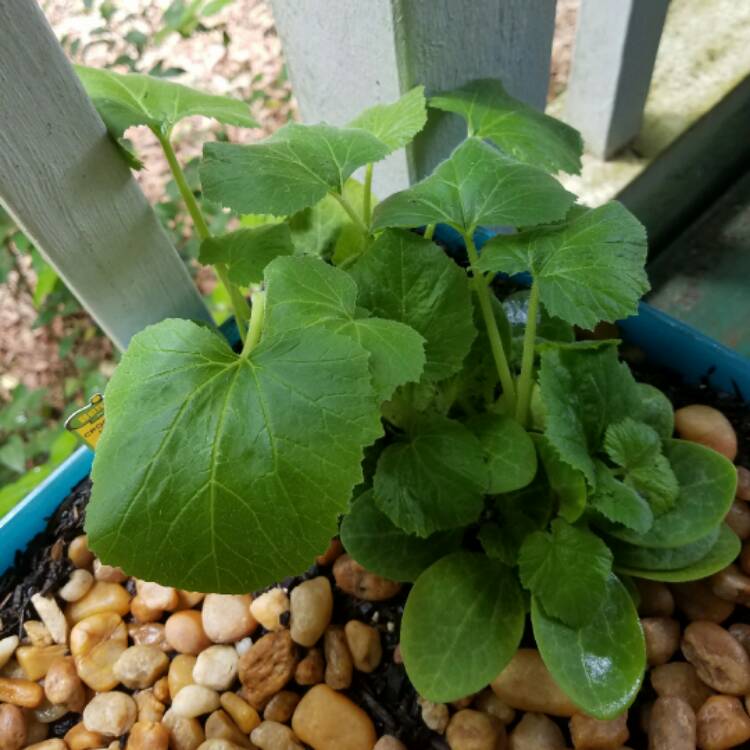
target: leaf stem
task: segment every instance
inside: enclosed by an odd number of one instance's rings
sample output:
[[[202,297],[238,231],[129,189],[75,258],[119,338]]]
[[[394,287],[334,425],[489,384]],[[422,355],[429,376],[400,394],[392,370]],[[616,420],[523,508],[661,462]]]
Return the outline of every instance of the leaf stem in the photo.
[[[521,372],[518,383],[518,398],[516,404],[516,419],[522,426],[526,426],[530,404],[532,386],[538,312],[540,295],[538,283],[534,281],[531,286],[523,344]]]
[[[501,384],[511,412],[515,410],[516,397],[515,386],[493,311],[489,292],[483,275],[474,270],[472,283],[478,299],[490,342],[492,352]],[[476,267],[479,259],[471,231],[464,233],[464,238],[472,268]]]
[[[242,353],[242,357],[247,357],[260,340],[265,316],[265,293],[261,291],[257,291],[252,294],[251,302],[252,301],[249,327],[248,334],[243,347]]]
[[[366,236],[368,236],[370,232],[368,227],[357,213],[348,200],[340,193],[331,190],[331,195],[336,199],[354,223],[361,231]]]
[[[365,225],[369,228],[372,216],[372,190],[373,168],[373,163],[367,163],[365,171],[363,206],[363,220]]]
[[[432,240],[433,238],[436,227],[436,223],[432,223],[427,225],[423,234],[424,238],[428,240]]]
[[[189,186],[184,172],[177,158],[169,138],[169,134],[165,135],[153,130],[161,146],[180,194],[191,217],[197,234],[202,241],[212,236],[207,223],[193,192]],[[246,335],[245,331],[249,319],[247,303],[238,286],[229,280],[226,264],[216,263],[215,268],[217,275],[229,294],[241,340],[245,341]]]

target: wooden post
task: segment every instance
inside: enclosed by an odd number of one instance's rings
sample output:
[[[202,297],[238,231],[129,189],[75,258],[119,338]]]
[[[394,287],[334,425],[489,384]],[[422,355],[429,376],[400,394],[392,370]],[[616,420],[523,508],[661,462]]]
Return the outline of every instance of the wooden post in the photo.
[[[211,320],[187,271],[111,140],[35,0],[4,0],[0,4],[0,201],[113,342],[123,350],[134,333],[147,325],[171,316]]]
[[[582,132],[587,150],[602,158],[609,157],[633,139],[639,133],[645,103],[668,6],[670,0],[582,0],[571,72],[565,97],[565,120]]]
[[[284,48],[291,79],[304,121],[326,121],[341,126],[371,104],[392,102],[415,85],[424,84],[428,94],[454,87],[480,77],[500,77],[510,92],[536,107],[544,108],[549,76],[551,41],[554,28],[555,0],[473,0],[467,3],[450,0],[317,0],[272,0],[274,15]],[[408,153],[396,153],[375,168],[375,191],[381,194],[406,187],[409,183],[424,176],[449,153],[465,133],[465,128],[455,115],[433,112],[427,127]]]

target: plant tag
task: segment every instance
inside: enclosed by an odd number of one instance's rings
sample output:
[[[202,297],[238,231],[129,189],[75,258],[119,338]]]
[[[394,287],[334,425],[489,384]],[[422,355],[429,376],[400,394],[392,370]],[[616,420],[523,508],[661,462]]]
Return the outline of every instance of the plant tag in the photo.
[[[95,393],[87,404],[70,415],[65,423],[65,428],[82,439],[89,448],[95,449],[104,426],[104,400],[101,394]]]

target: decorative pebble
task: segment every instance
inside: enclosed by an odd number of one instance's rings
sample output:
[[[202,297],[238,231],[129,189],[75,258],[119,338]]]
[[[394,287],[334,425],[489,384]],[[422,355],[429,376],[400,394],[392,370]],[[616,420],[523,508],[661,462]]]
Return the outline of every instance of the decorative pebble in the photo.
[[[727,750],[741,745],[750,739],[750,720],[738,698],[725,695],[717,695],[709,698],[699,710],[696,717],[698,746],[703,750]]]
[[[344,551],[343,545],[338,537],[334,537],[330,542],[325,552],[317,557],[316,560],[317,564],[321,566],[329,566],[334,563],[336,559],[342,555]]]
[[[44,680],[44,689],[47,699],[53,704],[64,704],[70,701],[81,687],[81,680],[77,672],[73,659],[69,657],[58,657],[51,663]]]
[[[25,717],[26,721],[27,740],[26,741],[28,746],[41,742],[47,739],[49,732],[49,728],[47,724],[44,724],[36,720],[33,713],[27,713]]]
[[[113,671],[114,664],[127,647],[127,629],[119,614],[112,612],[102,612],[83,619],[74,626],[71,632],[70,643],[71,652],[75,658],[75,663],[79,676],[89,687],[98,692],[106,692],[117,686],[118,680]]]
[[[747,502],[739,501],[735,500],[731,506],[724,520],[727,525],[733,530],[741,540],[746,541],[750,538],[750,507]]]
[[[611,720],[601,720],[582,714],[576,714],[569,720],[569,727],[574,747],[578,750],[614,750],[622,746],[629,739],[629,733],[627,725],[627,712]]]
[[[737,480],[736,497],[741,500],[750,501],[750,470],[741,466],[737,466]]]
[[[345,592],[357,598],[369,601],[380,601],[389,599],[398,594],[401,588],[400,583],[384,578],[368,571],[347,554],[339,556],[333,567],[333,573],[337,586]]]
[[[261,750],[304,750],[304,748],[297,739],[293,731],[288,727],[273,721],[263,721],[257,728],[253,730],[250,736],[252,742]],[[317,746],[314,750],[318,750]]]
[[[248,636],[235,643],[234,647],[238,655],[241,656],[245,653],[252,647],[253,643],[253,639]]]
[[[70,729],[64,736],[64,741],[70,750],[87,750],[104,747],[108,744],[108,740],[101,733],[88,730],[83,722],[79,722]]]
[[[454,714],[449,723],[446,732],[446,739],[451,750],[496,750],[497,745],[505,745],[505,730],[504,725],[487,714],[469,709],[463,709]]]
[[[135,722],[137,717],[137,706],[132,697],[122,692],[113,691],[99,693],[93,697],[83,711],[83,722],[87,730],[112,737],[119,737],[128,732]]]
[[[249,611],[252,599],[249,595],[234,595],[208,594],[204,600],[202,611],[202,621],[205,632],[213,643],[233,643],[251,634],[258,625]]]
[[[746,623],[741,623],[734,623],[728,628],[728,632],[744,647],[750,656],[750,624]]]
[[[117,583],[122,583],[126,581],[128,577],[121,568],[104,564],[96,557],[93,562],[93,572],[95,580]]]
[[[648,725],[649,745],[649,750],[696,750],[696,718],[693,709],[684,701],[676,697],[660,697],[654,702]]]
[[[254,643],[250,650],[240,657],[238,667],[239,677],[244,687],[245,696],[250,704],[257,709],[262,708],[270,698],[284,688],[294,674],[297,663],[297,649],[288,630],[282,630],[267,634]]]
[[[193,671],[198,657],[187,654],[178,654],[172,660],[169,667],[168,678],[169,693],[172,699],[179,693],[181,689],[187,685],[194,684]]]
[[[398,739],[391,735],[385,735],[380,737],[373,748],[373,750],[408,750],[406,746]]]
[[[382,648],[379,631],[375,628],[356,620],[351,620],[345,626],[344,630],[348,647],[351,654],[355,669],[362,672],[371,673],[378,667],[382,659]]]
[[[155,646],[165,652],[170,652],[173,650],[166,640],[165,626],[160,623],[130,623],[128,626],[128,634],[134,645]]]
[[[61,739],[49,739],[30,745],[26,746],[25,750],[67,750],[66,743]]]
[[[218,709],[210,714],[205,725],[205,732],[207,740],[212,739],[219,739],[227,741],[239,747],[251,748],[252,746],[248,738],[239,728],[224,710]]]
[[[519,649],[502,672],[491,684],[492,689],[501,700],[515,709],[549,714],[556,716],[569,717],[578,712],[577,708],[554,681],[536,649]]]
[[[45,677],[52,663],[66,653],[66,647],[63,645],[50,645],[48,646],[20,646],[16,651],[16,658],[23,671],[26,678],[33,681],[39,680]]]
[[[94,583],[94,577],[87,569],[76,569],[71,574],[68,580],[63,587],[59,590],[58,594],[65,602],[74,602],[78,601],[85,596],[92,587]]]
[[[160,722],[163,718],[165,711],[165,704],[155,696],[153,689],[145,689],[134,693],[133,697],[136,703],[137,709],[137,718],[138,722]]]
[[[475,708],[498,718],[503,724],[508,725],[514,721],[516,714],[515,710],[502,701],[497,696],[489,687],[481,692],[475,697],[474,704]]]
[[[145,624],[155,623],[162,619],[164,612],[160,610],[148,606],[140,596],[136,595],[131,601],[130,606],[130,610],[136,623]]]
[[[6,665],[14,655],[19,643],[19,639],[17,635],[11,635],[13,636],[8,636],[0,640],[0,669]]]
[[[292,639],[302,646],[311,647],[319,640],[330,623],[333,609],[333,596],[329,580],[325,577],[320,576],[301,583],[292,590],[290,598],[290,628]]]
[[[262,722],[256,709],[251,706],[236,694],[230,692],[226,692],[221,695],[220,700],[222,708],[226,711],[243,733],[248,734]]]
[[[167,750],[169,746],[169,741],[170,737],[169,730],[161,723],[150,721],[137,721],[131,728],[126,747],[129,750]]]
[[[97,581],[83,597],[77,601],[68,604],[66,608],[66,617],[73,625],[86,618],[96,614],[109,612],[124,616],[129,613],[131,596],[124,587],[116,583]]]
[[[746,606],[750,606],[750,577],[744,575],[736,565],[732,564],[726,568],[713,575],[710,580],[712,589],[715,594],[721,598]]]
[[[162,723],[168,729],[170,736],[170,746],[171,750],[196,750],[205,740],[205,736],[203,728],[198,720],[194,718],[190,719],[179,716],[170,708],[165,714]]]
[[[227,691],[237,677],[239,656],[234,646],[214,645],[201,652],[198,656],[193,669],[193,679],[195,683],[219,691]]]
[[[201,685],[193,684],[182,688],[173,699],[171,710],[179,716],[186,718],[193,718],[210,713],[220,707],[220,700],[219,695],[216,691]]]
[[[211,645],[211,640],[205,630],[203,624],[205,619],[197,610],[183,610],[170,615],[165,624],[165,636],[167,641],[173,649],[182,654],[196,655]]]
[[[562,732],[556,723],[546,715],[538,713],[526,712],[510,734],[509,745],[509,750],[565,750],[566,744]]]
[[[315,750],[371,750],[377,739],[373,723],[367,713],[345,696],[324,684],[320,684],[313,687],[305,694],[298,705],[292,718],[292,729],[301,742],[308,744]]]
[[[54,642],[52,636],[44,623],[38,620],[26,620],[23,624],[23,628],[31,645],[40,647],[52,645]]]
[[[93,563],[94,559],[93,553],[89,550],[88,543],[88,537],[84,534],[73,539],[68,546],[68,557],[76,568],[83,569],[90,567]]]
[[[47,597],[37,593],[31,597],[31,601],[38,613],[42,621],[47,628],[54,642],[58,644],[66,644],[68,637],[68,625],[66,620],[56,601],[51,597]]]
[[[136,645],[128,648],[121,654],[113,666],[113,674],[124,686],[133,689],[144,689],[152,686],[160,676],[166,673],[169,667],[169,660],[166,654],[156,646]]]
[[[251,615],[261,626],[270,631],[281,629],[280,617],[290,610],[290,600],[288,594],[282,589],[277,587],[270,590],[253,599],[250,608]]]
[[[686,628],[682,642],[682,650],[686,659],[695,666],[699,678],[710,687],[722,693],[733,695],[744,695],[750,693],[750,658],[740,643],[726,630],[718,625],[708,622],[693,622]]]
[[[339,626],[331,626],[325,631],[324,642],[324,651],[326,664],[324,681],[332,688],[336,690],[348,689],[351,685],[353,676],[353,661],[346,640],[343,628]]]
[[[676,697],[686,702],[695,712],[713,694],[712,690],[700,679],[694,666],[687,662],[674,662],[656,667],[649,672],[650,678],[653,689],[659,697]]]
[[[649,617],[641,619],[646,645],[647,661],[649,666],[657,666],[667,663],[678,649],[680,644],[680,625],[675,619],[664,617]]]
[[[215,738],[208,738],[199,746],[198,750],[239,750],[240,746],[225,739]]]
[[[708,580],[701,580],[671,585],[671,589],[678,607],[687,617],[691,621],[707,621],[720,624],[730,617],[735,608],[734,604],[718,597],[714,593]]]
[[[137,580],[136,585],[137,594],[147,607],[157,610],[166,611],[172,611],[178,607],[180,599],[177,591],[175,588],[163,586],[157,583]]]
[[[171,695],[169,689],[168,678],[167,676],[163,676],[154,683],[152,690],[157,700],[163,703],[170,702],[171,700]]]
[[[27,737],[27,733],[26,724],[23,713],[20,708],[14,705],[7,703],[0,705],[0,750],[20,750],[26,745]]]
[[[325,662],[322,654],[318,648],[312,648],[299,663],[295,671],[294,678],[297,683],[302,686],[309,686],[323,682],[325,670]]]
[[[420,696],[417,701],[421,711],[421,717],[424,724],[431,730],[440,734],[444,734],[450,720],[450,713],[447,705],[442,703],[436,703],[428,700]]]
[[[675,430],[678,436],[684,439],[701,444],[713,449],[725,456],[733,462],[737,454],[737,437],[734,429],[724,414],[712,407],[700,404],[694,404],[675,410]]]
[[[0,703],[8,703],[25,708],[36,708],[41,704],[44,698],[44,693],[42,687],[35,682],[29,680],[18,678],[6,678],[0,677]]]
[[[642,579],[635,579],[636,584],[640,598],[638,609],[640,615],[644,617],[672,617],[675,609],[675,603],[673,594],[670,590],[664,583]]]
[[[263,718],[269,721],[275,721],[281,723],[287,723],[291,718],[300,699],[299,695],[291,691],[282,691],[271,698],[265,708]]]

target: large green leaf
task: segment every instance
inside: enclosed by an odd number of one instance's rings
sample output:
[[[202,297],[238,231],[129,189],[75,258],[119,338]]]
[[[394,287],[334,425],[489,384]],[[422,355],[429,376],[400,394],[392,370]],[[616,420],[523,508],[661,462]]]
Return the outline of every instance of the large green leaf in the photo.
[[[365,129],[388,146],[390,150],[395,150],[408,144],[424,126],[427,118],[426,105],[423,86],[417,86],[405,94],[394,104],[376,105],[367,109],[351,122],[348,127]]]
[[[430,700],[441,702],[456,700],[479,691],[498,675],[512,657],[519,645],[525,620],[525,609],[519,585],[511,569],[481,554],[459,552],[450,555],[435,563],[420,576],[409,595],[401,624],[400,646],[408,676],[419,694]]]
[[[200,115],[215,119],[225,124],[256,128],[258,124],[250,114],[248,105],[244,102],[228,97],[208,94],[159,78],[134,73],[122,74],[106,70],[76,65],[76,71],[90,97],[113,137],[119,140],[130,126],[145,125],[165,136],[175,124],[185,117]]]
[[[265,325],[270,334],[280,336],[287,332],[321,325],[352,338],[369,352],[373,383],[380,400],[387,400],[399,385],[419,381],[425,362],[424,343],[420,334],[400,321],[369,317],[367,311],[357,305],[357,286],[348,274],[314,257],[280,257],[267,266],[266,277],[269,286],[267,315]]]
[[[618,361],[617,352],[614,346],[607,345],[596,348],[547,347],[542,351],[539,381],[546,416],[545,435],[558,452],[561,459],[584,474],[593,487],[597,481],[592,454],[600,450],[606,429],[613,422],[620,421],[635,411],[638,401],[638,389],[627,365]]]
[[[519,101],[508,94],[500,81],[492,79],[483,79],[473,81],[457,89],[439,94],[430,98],[429,107],[459,114],[467,121],[470,135],[489,140],[518,160],[555,172],[559,170],[576,174],[580,172],[583,146],[581,136],[575,129]]]
[[[563,189],[557,181],[542,170],[517,162],[476,138],[469,138],[456,148],[449,158],[440,164],[433,174],[408,189],[392,195],[377,206],[373,215],[373,226],[375,230],[391,227],[416,227],[424,224],[445,223],[467,233],[482,224],[493,225],[530,226],[564,218],[575,197]]]
[[[489,471],[489,483],[488,492],[492,494],[510,492],[525,487],[533,480],[537,470],[537,456],[533,441],[527,432],[512,418],[495,414],[485,413],[471,419],[466,425],[479,440]]]
[[[645,642],[635,606],[627,590],[613,573],[608,580],[606,597],[589,622],[581,629],[572,628],[546,614],[538,601],[533,597],[531,613],[534,636],[544,662],[556,682],[571,699],[587,714],[600,719],[611,719],[621,714],[634,700],[640,688],[646,664]]]
[[[363,566],[376,574],[395,580],[414,582],[422,572],[440,558],[460,547],[463,533],[461,529],[435,533],[425,539],[407,534],[396,526],[375,505],[372,490],[365,492],[353,501],[349,513],[345,516],[341,525],[341,539],[348,553]]]
[[[324,124],[312,125],[289,123],[260,143],[245,145],[222,143],[207,143],[204,147],[204,157],[200,170],[201,180],[206,198],[240,213],[289,215],[316,204],[330,192],[341,193],[347,180],[358,167],[384,158],[390,150],[386,145],[370,133],[361,129],[338,128]]]
[[[706,554],[698,560],[682,568],[664,570],[660,569],[653,570],[636,568],[625,565],[616,565],[618,572],[646,579],[668,582],[679,582],[692,581],[706,578],[722,570],[732,563],[740,553],[742,546],[740,539],[729,527],[723,524],[720,528],[714,543]],[[669,550],[658,550],[658,552],[669,552]]]
[[[350,270],[360,290],[359,303],[375,315],[405,323],[422,335],[425,340],[426,363],[423,378],[429,380],[441,380],[456,373],[460,368],[477,334],[473,321],[473,311],[470,288],[466,274],[433,243],[409,232],[394,230],[383,233],[366,253]]]
[[[408,533],[425,537],[437,531],[464,526],[477,520],[483,508],[483,494],[488,484],[488,471],[483,459],[481,445],[475,436],[460,422],[434,414],[427,414],[416,417],[406,439],[394,442],[385,449],[379,458],[373,484],[375,502],[394,524]]]
[[[595,209],[573,211],[571,218],[561,224],[530,230],[513,235],[498,235],[484,246],[479,264],[482,271],[514,274],[529,270],[539,288],[541,302],[550,314],[582,328],[592,328],[601,321],[613,321],[636,313],[638,301],[650,288],[644,269],[647,251],[645,229],[631,213],[619,203],[612,202]]]
[[[557,498],[559,504],[558,511],[560,516],[570,523],[575,523],[581,516],[586,508],[587,496],[587,488],[584,474],[561,460],[557,451],[550,443],[545,436],[537,433],[531,433],[533,438],[550,487]]]
[[[199,261],[204,264],[225,263],[228,267],[229,279],[236,284],[243,286],[261,282],[266,265],[276,257],[283,255],[291,255],[294,251],[290,229],[286,223],[273,223],[251,228],[240,229],[222,236],[210,237],[202,242],[200,250]]]
[[[733,502],[736,485],[736,469],[730,461],[720,454],[699,444],[680,440],[668,440],[665,445],[665,454],[679,483],[679,495],[673,507],[668,511],[658,516],[649,530],[643,534],[624,528],[608,529],[609,533],[624,541],[646,547],[667,548],[678,547],[692,543],[705,536],[720,524]]]
[[[247,358],[235,354],[218,333],[188,321],[168,319],[134,336],[106,390],[107,422],[96,452],[92,476],[94,487],[85,522],[92,548],[106,563],[122,567],[134,576],[192,590],[241,593],[264,587],[296,570],[303,572],[336,532],[338,515],[345,510],[353,487],[361,481],[363,449],[381,434],[379,412],[369,377],[368,353],[351,339],[320,328],[262,340]]]
[[[615,563],[618,567],[658,571],[677,570],[691,566],[706,556],[716,543],[721,529],[717,527],[704,536],[693,542],[678,547],[668,548],[650,548],[627,543],[615,538],[608,538],[607,542],[615,557]]]
[[[551,532],[538,531],[527,537],[520,549],[519,568],[521,583],[540,601],[547,612],[573,627],[580,627],[589,621],[607,593],[607,582],[612,569],[612,555],[605,543],[588,529],[575,527],[560,519],[552,521]]]

